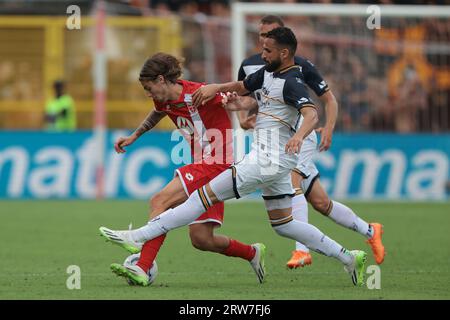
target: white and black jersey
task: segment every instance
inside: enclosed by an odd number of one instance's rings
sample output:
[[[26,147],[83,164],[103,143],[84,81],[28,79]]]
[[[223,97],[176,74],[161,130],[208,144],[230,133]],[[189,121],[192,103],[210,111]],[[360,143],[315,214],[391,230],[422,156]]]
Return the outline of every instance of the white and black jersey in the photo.
[[[299,56],[295,56],[294,60],[295,64],[300,67],[301,76],[305,84],[319,97],[329,90],[329,88],[327,84],[316,68],[313,63],[308,60],[304,58]],[[238,75],[238,81],[243,81],[245,77],[257,71],[262,68],[266,64],[262,58],[261,54],[256,54],[249,57],[243,61],[240,67]]]
[[[297,65],[293,65],[278,72],[267,72],[264,67],[246,77],[243,82],[246,89],[251,92],[254,92],[258,103],[259,111],[257,116],[254,134],[254,142],[252,146],[261,149],[271,157],[273,161],[285,167],[295,167],[299,156],[286,154],[285,147],[289,139],[295,134],[300,118],[300,114],[299,110],[304,107],[315,107],[309,96],[307,88],[302,77],[301,67]]]

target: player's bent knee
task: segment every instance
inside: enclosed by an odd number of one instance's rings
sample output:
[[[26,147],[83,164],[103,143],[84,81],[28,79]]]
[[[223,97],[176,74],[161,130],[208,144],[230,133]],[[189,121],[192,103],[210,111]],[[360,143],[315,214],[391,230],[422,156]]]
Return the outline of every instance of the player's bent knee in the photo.
[[[327,216],[329,214],[330,204],[331,200],[328,198],[323,198],[312,201],[311,202],[311,203],[314,209],[322,214]]]
[[[264,197],[265,203],[266,208],[269,216],[271,225],[274,230],[278,235],[289,238],[292,238],[292,234],[289,231],[289,225],[293,220],[292,212],[291,207],[292,199],[290,196],[278,197]]]
[[[196,234],[191,232],[190,234],[191,242],[194,247],[199,250],[206,251],[210,251],[212,243],[210,238],[205,236]]]
[[[269,197],[263,196],[266,209],[268,213],[270,219],[277,219],[285,217],[291,215],[292,209],[292,199],[290,196],[276,197]]]

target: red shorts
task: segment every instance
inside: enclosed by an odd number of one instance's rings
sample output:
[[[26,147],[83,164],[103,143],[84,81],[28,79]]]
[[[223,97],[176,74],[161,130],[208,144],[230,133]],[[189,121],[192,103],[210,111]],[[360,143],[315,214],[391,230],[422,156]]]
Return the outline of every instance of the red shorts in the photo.
[[[190,164],[177,169],[176,168],[175,174],[179,176],[185,191],[188,196],[193,192],[206,184],[222,172],[229,168],[230,165],[224,164],[203,164]],[[211,207],[198,218],[192,224],[210,222],[218,223],[219,227],[223,223],[224,209],[224,202],[220,202],[215,204]]]

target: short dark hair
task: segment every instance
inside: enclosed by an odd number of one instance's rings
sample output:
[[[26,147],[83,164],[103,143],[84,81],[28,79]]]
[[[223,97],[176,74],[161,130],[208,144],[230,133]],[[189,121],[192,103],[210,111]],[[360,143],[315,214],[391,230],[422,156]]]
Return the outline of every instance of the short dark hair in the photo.
[[[260,23],[263,24],[273,24],[275,23],[282,27],[284,27],[284,23],[280,16],[274,15],[267,15],[262,18],[261,17]]]
[[[181,76],[182,72],[181,61],[175,57],[169,54],[160,52],[155,54],[151,57],[147,59],[142,68],[140,73],[139,80],[142,81],[156,80],[159,75],[163,75],[166,80],[172,83],[176,83],[177,79]]]
[[[268,32],[266,37],[269,38],[274,39],[279,46],[287,47],[291,56],[294,56],[296,52],[297,48],[297,41],[296,37],[290,28],[284,27],[278,27]]]

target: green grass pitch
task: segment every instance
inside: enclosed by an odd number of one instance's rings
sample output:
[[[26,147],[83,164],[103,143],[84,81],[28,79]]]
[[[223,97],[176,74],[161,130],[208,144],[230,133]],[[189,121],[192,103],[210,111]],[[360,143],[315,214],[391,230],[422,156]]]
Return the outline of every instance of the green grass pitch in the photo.
[[[267,282],[260,286],[248,262],[212,253],[198,251],[191,246],[186,227],[170,232],[158,257],[159,275],[151,287],[131,287],[110,272],[109,265],[113,262],[122,262],[128,254],[119,247],[106,242],[99,236],[98,227],[102,225],[118,229],[127,228],[129,223],[139,226],[146,222],[147,205],[145,201],[118,201],[0,201],[2,243],[0,253],[0,299],[266,299],[450,299],[450,203],[347,203],[363,218],[369,221],[378,221],[384,224],[384,241],[387,251],[385,262],[381,267],[381,289],[355,288],[337,260],[313,253],[313,266],[295,270],[286,270],[285,265],[294,247],[293,241],[277,236],[270,226],[262,202],[233,202],[226,205],[225,225],[217,231],[248,243],[263,242],[267,247],[266,263],[267,271]],[[364,249],[369,253],[368,265],[375,264],[370,249],[359,234],[341,227],[310,209],[310,221],[331,237],[350,249]],[[81,290],[67,290],[66,281],[69,276],[66,272],[68,265],[78,265],[81,270]]]

